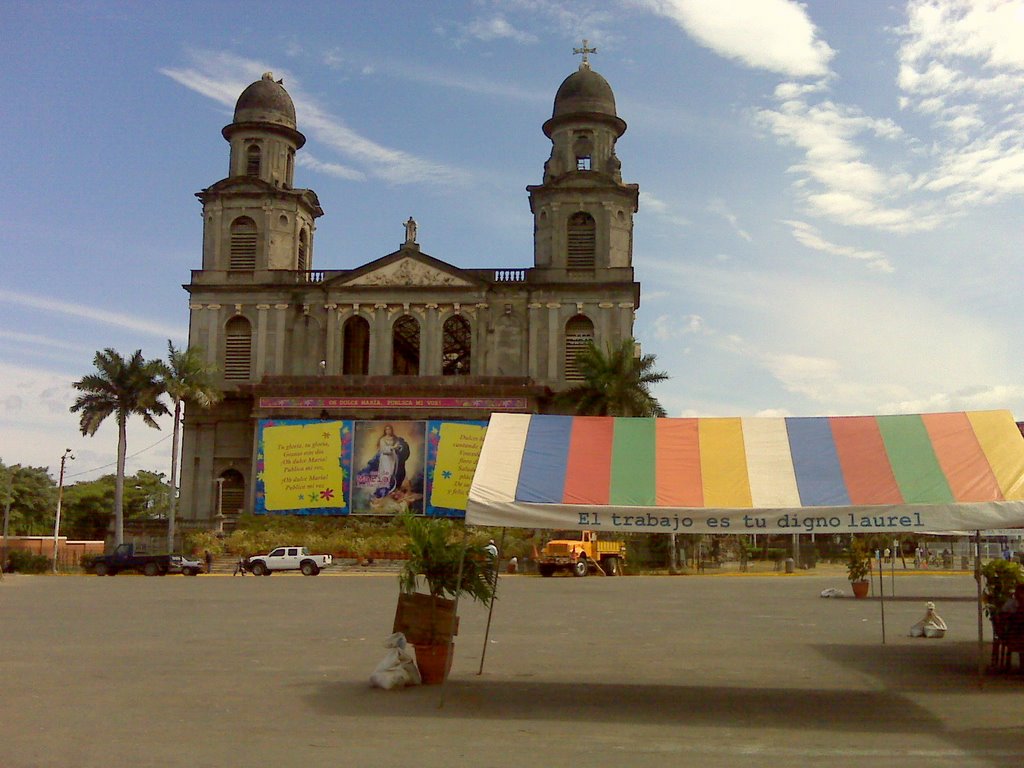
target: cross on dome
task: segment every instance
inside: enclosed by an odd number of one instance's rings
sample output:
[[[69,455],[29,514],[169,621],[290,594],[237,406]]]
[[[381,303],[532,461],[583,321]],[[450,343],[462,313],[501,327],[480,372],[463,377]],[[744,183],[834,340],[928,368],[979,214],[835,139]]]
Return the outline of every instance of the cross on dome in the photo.
[[[581,48],[573,48],[573,55],[582,55],[582,60],[580,65],[580,69],[590,69],[589,54],[597,52],[597,49],[588,47],[589,40],[583,39]]]

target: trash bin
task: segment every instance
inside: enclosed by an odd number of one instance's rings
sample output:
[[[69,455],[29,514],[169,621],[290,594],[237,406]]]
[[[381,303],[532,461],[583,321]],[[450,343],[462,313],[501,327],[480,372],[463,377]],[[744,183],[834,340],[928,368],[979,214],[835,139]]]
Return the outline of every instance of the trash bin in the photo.
[[[794,558],[790,557],[785,560],[785,572],[789,574],[794,573],[795,569],[795,563]]]

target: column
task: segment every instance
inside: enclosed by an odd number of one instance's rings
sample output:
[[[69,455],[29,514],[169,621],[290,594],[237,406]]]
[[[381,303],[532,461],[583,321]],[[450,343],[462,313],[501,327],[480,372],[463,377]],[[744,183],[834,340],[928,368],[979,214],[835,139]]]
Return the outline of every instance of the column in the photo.
[[[541,351],[539,345],[539,333],[540,311],[542,304],[537,302],[532,302],[528,304],[528,373],[531,380],[536,381],[539,375],[539,359]]]
[[[328,303],[323,306],[327,312],[325,350],[326,369],[325,373],[329,375],[335,375],[338,373],[337,364],[337,335],[338,305],[335,303]]]
[[[285,303],[281,303],[273,305],[276,311],[275,320],[275,354],[274,373],[281,376],[284,372],[285,363],[284,358],[286,327],[286,315],[289,305]]]
[[[620,309],[619,328],[619,340],[634,336],[633,335],[634,306],[632,302],[622,302],[618,305]]]
[[[208,304],[206,308],[208,310],[207,317],[207,358],[211,364],[216,364],[218,358],[219,342],[219,338],[218,331],[220,323],[219,321],[221,305],[217,304]]]
[[[375,303],[374,308],[374,320],[371,329],[369,371],[371,375],[389,375],[391,371],[391,335],[388,320],[387,303]]]
[[[269,310],[271,305],[267,304],[256,304],[257,313],[255,375],[255,379],[258,381],[262,379],[266,372],[267,352],[267,310]]]
[[[548,309],[548,348],[546,377],[550,382],[558,379],[561,368],[559,361],[559,347],[562,336],[559,319],[560,304],[555,302],[545,304]]]
[[[600,302],[598,305],[599,309],[598,320],[596,331],[597,336],[596,340],[598,347],[604,349],[610,343],[619,341],[620,337],[617,336],[613,327],[614,318],[614,314],[611,310],[615,309],[615,304],[611,302]]]
[[[435,303],[426,303],[421,334],[421,350],[420,371],[421,375],[441,375],[442,369],[441,357],[443,349],[443,341],[439,323],[439,305]]]

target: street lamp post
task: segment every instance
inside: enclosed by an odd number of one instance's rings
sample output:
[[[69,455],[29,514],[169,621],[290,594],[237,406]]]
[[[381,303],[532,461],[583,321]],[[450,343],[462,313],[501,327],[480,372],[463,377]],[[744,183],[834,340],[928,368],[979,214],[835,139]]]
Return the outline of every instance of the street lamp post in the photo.
[[[223,499],[223,486],[225,481],[225,477],[218,477],[215,481],[217,485],[217,510],[218,532],[223,533],[224,528]]]
[[[67,448],[61,458],[61,463],[58,488],[58,497],[56,511],[53,542],[53,572],[57,574],[58,566],[58,540],[60,524],[65,466],[67,460],[75,460],[71,449]]]

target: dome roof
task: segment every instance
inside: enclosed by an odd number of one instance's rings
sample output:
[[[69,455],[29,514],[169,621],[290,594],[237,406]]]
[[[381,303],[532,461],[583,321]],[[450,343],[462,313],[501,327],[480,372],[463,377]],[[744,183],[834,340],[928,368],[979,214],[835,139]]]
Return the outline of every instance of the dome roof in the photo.
[[[611,87],[603,77],[588,66],[581,65],[580,69],[565,79],[559,88],[555,97],[552,118],[558,118],[577,113],[599,113],[616,118],[615,100]]]
[[[263,73],[262,78],[248,86],[240,95],[235,106],[233,123],[249,123],[253,122],[272,123],[295,129],[296,125],[295,108],[292,99],[279,81],[274,81],[272,72]]]

